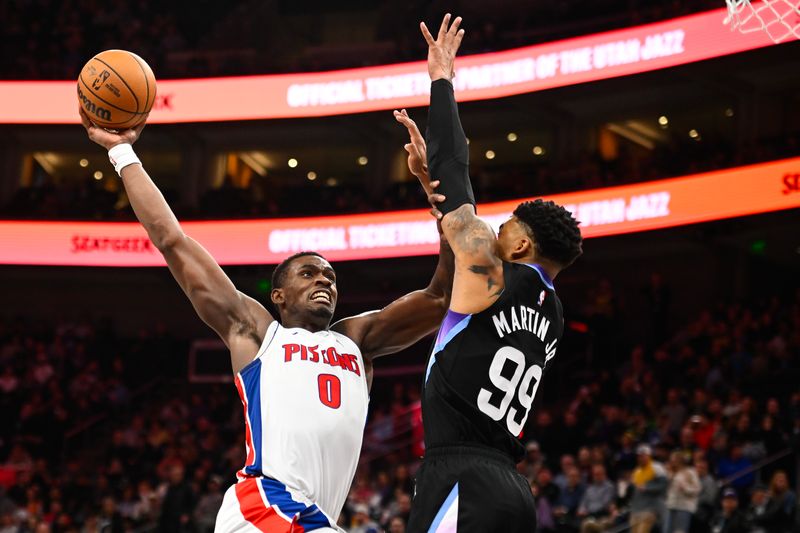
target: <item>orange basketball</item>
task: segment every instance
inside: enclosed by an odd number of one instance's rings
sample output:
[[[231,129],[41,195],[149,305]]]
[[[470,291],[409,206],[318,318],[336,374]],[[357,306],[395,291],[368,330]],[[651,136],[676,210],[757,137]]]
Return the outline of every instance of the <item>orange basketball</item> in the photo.
[[[156,98],[156,82],[153,72],[144,60],[136,54],[123,50],[107,50],[96,55],[85,64],[80,73],[77,86],[77,92],[80,105],[96,125],[106,128],[120,130],[130,128],[140,123],[151,109]]]

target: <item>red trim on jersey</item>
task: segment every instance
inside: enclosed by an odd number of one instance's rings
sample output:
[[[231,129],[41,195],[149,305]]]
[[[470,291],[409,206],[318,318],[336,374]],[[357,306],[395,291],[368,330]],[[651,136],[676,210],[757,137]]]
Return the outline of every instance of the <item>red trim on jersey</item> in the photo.
[[[235,377],[235,384],[241,400],[243,404],[245,425],[245,431],[247,455],[246,458],[245,467],[236,474],[240,479],[246,477],[245,470],[246,467],[254,464],[255,456],[255,448],[253,443],[251,427],[248,410],[248,401],[244,390],[244,386],[241,377],[238,373]]]
[[[250,478],[235,484],[235,491],[241,513],[245,519],[260,531],[267,533],[304,533],[305,529],[293,522],[289,522],[278,514],[274,508],[266,505],[259,490],[257,478]]]

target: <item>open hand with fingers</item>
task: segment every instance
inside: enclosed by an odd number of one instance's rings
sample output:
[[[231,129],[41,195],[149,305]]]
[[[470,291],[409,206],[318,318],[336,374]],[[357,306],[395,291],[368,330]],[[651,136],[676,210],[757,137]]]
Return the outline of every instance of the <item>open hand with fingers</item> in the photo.
[[[428,69],[431,80],[446,79],[450,81],[455,77],[454,63],[455,57],[464,35],[465,31],[459,28],[462,18],[457,16],[450,25],[451,16],[448,12],[444,17],[435,41],[424,22],[420,22],[420,28],[429,48],[428,53]]]
[[[409,169],[413,175],[418,177],[427,193],[431,193],[428,186],[430,179],[428,175],[427,162],[427,150],[425,141],[418,129],[415,122],[410,118],[406,110],[404,109],[400,111],[394,110],[393,114],[396,120],[407,128],[410,138],[410,142],[404,145],[405,150],[409,153],[408,162]]]
[[[443,195],[435,192],[436,187],[439,185],[439,181],[431,181],[428,173],[427,162],[427,151],[425,141],[418,129],[415,122],[409,117],[407,111],[404,109],[400,111],[395,110],[393,113],[396,120],[401,124],[405,126],[409,134],[410,142],[404,145],[404,149],[408,152],[408,166],[411,173],[417,177],[425,192],[429,203],[432,207],[431,211],[432,215],[438,219],[442,219],[442,214],[436,206],[437,202],[442,202],[447,198]]]

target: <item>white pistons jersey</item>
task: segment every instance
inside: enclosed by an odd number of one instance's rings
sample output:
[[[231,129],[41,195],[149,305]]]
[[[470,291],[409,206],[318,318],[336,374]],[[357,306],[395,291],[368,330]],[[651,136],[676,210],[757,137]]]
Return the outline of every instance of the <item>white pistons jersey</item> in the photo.
[[[239,481],[224,498],[229,505],[236,504],[237,510],[230,509],[237,519],[243,517],[258,530],[279,530],[270,524],[292,523],[285,531],[309,531],[322,528],[333,528],[346,499],[358,462],[367,415],[369,397],[364,364],[359,348],[350,338],[332,331],[311,332],[300,328],[285,328],[274,321],[269,327],[256,358],[236,375],[235,382],[244,406],[246,429],[246,463],[238,473]],[[226,507],[224,502],[217,521],[217,530],[245,530],[251,527],[228,527],[234,516],[223,517]]]

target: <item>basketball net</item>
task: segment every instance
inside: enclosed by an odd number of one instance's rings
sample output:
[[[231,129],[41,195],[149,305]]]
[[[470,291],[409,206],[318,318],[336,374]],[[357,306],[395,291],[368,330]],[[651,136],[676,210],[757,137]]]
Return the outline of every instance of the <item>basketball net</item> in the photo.
[[[778,43],[791,39],[800,39],[800,0],[726,0],[728,8],[728,16],[725,20],[725,24],[731,24],[732,29],[737,29],[742,33],[748,33],[756,31],[765,31],[774,42]]]

